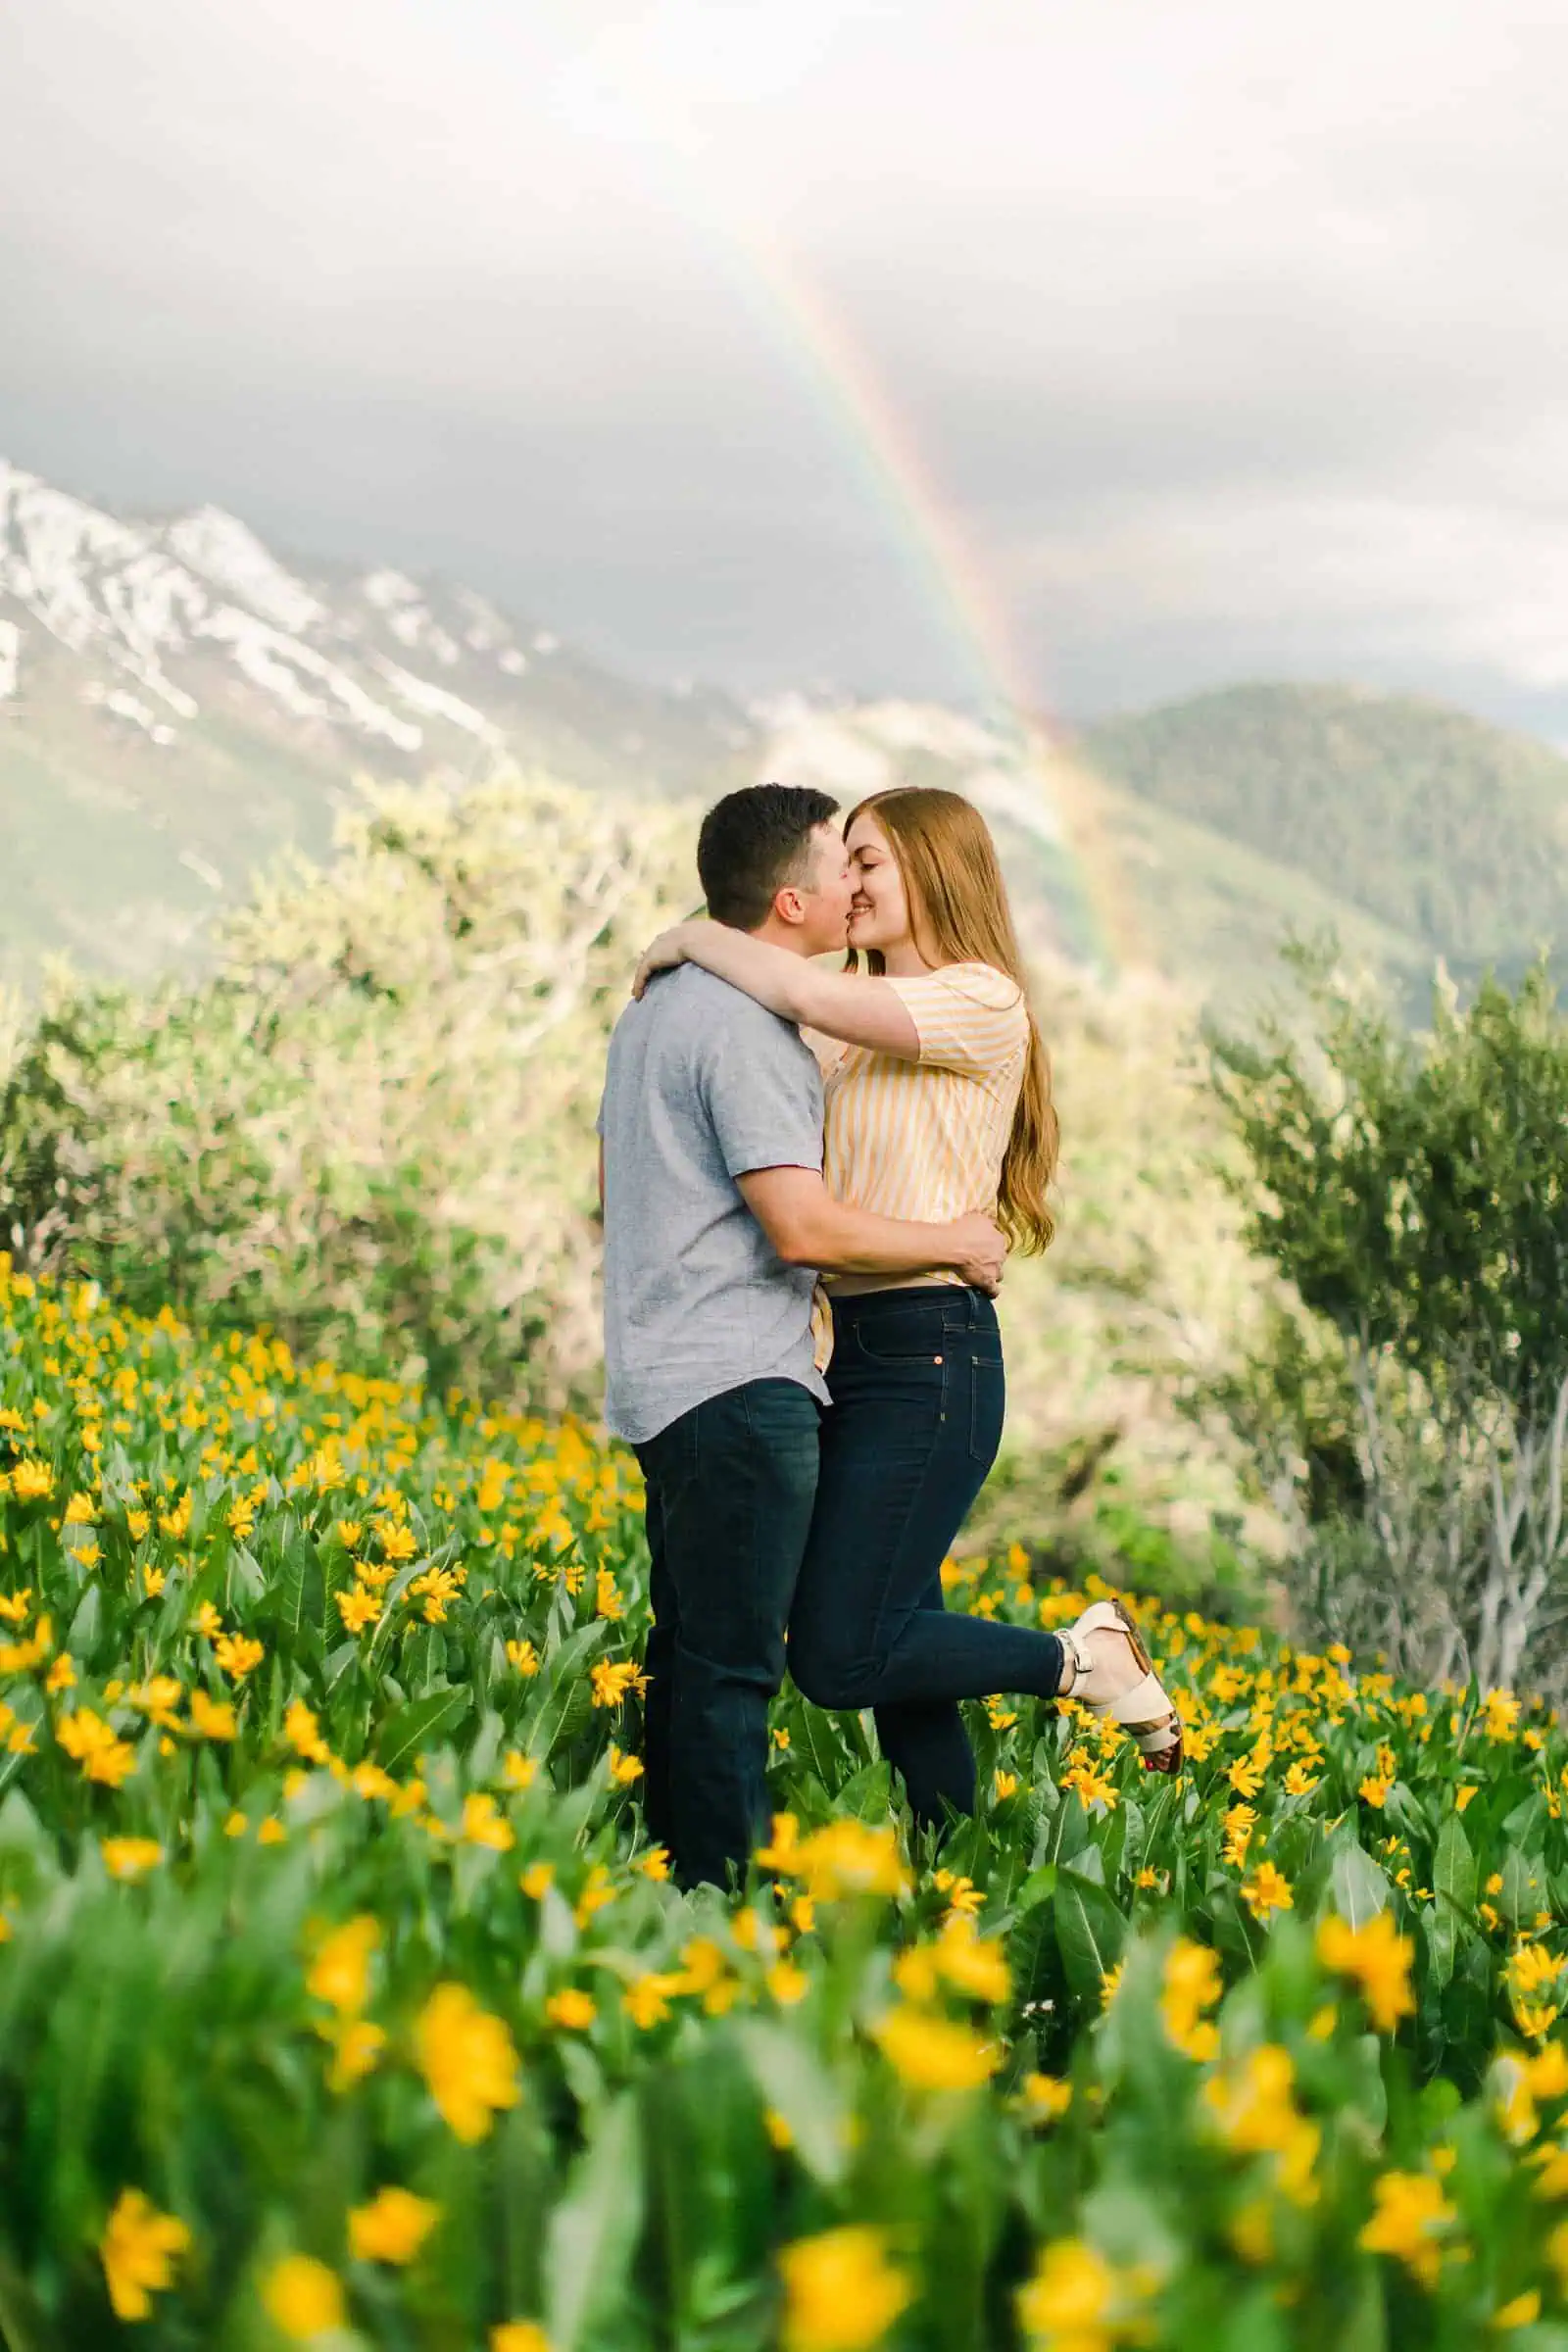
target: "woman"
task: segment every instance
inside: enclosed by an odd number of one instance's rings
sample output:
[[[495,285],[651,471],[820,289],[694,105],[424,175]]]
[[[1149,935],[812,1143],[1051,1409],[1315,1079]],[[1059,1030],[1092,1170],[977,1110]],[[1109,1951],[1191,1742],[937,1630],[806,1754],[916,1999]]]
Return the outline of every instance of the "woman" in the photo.
[[[901,1775],[916,1820],[940,1824],[946,1807],[973,1811],[975,1769],[957,1701],[1004,1691],[1075,1696],[1130,1728],[1151,1769],[1180,1770],[1181,1725],[1120,1602],[1097,1602],[1062,1636],[945,1611],[940,1567],[998,1452],[1004,1411],[1004,1370],[994,1303],[952,1272],[917,1277],[837,1277],[832,1281],[833,1349],[814,1516],[790,1623],[789,1671],[806,1697],[830,1708],[873,1708],[882,1750]],[[941,1221],[983,1210],[1026,1252],[1046,1248],[1054,1229],[1047,1202],[1058,1143],[1047,1054],[1035,1022],[996,850],[980,813],[956,793],[910,787],[872,795],[850,814],[844,838],[855,880],[848,971],[831,972],[723,924],[693,920],[663,933],[645,954],[634,988],[656,970],[689,958],[813,1033],[824,1062],[826,1185],[838,1198],[890,1216]]]

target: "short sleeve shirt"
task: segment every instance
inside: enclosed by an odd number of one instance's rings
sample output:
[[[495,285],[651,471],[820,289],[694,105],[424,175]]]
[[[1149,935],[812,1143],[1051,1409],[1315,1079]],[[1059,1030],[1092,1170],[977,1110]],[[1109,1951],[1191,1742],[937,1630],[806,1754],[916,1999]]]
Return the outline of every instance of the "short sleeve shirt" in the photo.
[[[825,1403],[829,1393],[814,1364],[812,1270],[785,1265],[744,1200],[736,1178],[771,1166],[822,1167],[823,1094],[818,1064],[794,1026],[698,966],[685,964],[660,977],[622,1012],[612,1037],[599,1122],[606,1167],[604,1290],[607,1421],[613,1434],[640,1445],[710,1396],[760,1378],[792,1378]]]
[[[973,1212],[995,1215],[1003,1167],[1030,1052],[1031,1028],[1025,994],[1010,976],[983,963],[961,961],[913,978],[888,978],[912,1017],[920,1043],[917,1061],[850,1046],[827,1071],[824,1178],[835,1199],[896,1218],[943,1222]],[[959,1283],[956,1271],[899,1277],[901,1283]]]

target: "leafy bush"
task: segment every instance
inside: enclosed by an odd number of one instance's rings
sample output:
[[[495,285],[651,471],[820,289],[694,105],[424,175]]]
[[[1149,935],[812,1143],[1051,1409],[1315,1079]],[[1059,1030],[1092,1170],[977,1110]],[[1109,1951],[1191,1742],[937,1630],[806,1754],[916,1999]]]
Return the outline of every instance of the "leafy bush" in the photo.
[[[298,861],[259,888],[255,904],[228,919],[218,979],[194,989],[169,982],[145,998],[121,990],[59,991],[18,1052],[0,1095],[0,1225],[22,1264],[96,1277],[147,1313],[169,1299],[220,1327],[268,1321],[293,1346],[444,1384],[457,1380],[558,1403],[591,1395],[599,1361],[593,1122],[604,1045],[640,947],[676,905],[690,823],[536,783],[481,788],[456,803],[438,789],[373,788],[341,832],[339,861],[325,873]]]
[[[1409,1037],[1377,999],[1346,984],[1322,948],[1296,952],[1316,1024],[1305,1041],[1272,1022],[1260,1043],[1215,1036],[1215,1081],[1249,1163],[1249,1236],[1339,1341],[1338,1367],[1292,1339],[1267,1376],[1280,1396],[1328,1396],[1330,1447],[1317,1449],[1319,1509],[1299,1554],[1317,1621],[1379,1633],[1400,1664],[1435,1679],[1474,1670],[1481,1680],[1552,1687],[1568,1665],[1568,1534],[1562,1518],[1568,1425],[1568,1198],[1562,1152],[1568,1112],[1568,1031],[1544,963],[1510,991],[1488,979],[1463,1010],[1451,989],[1437,992],[1430,1035]]]

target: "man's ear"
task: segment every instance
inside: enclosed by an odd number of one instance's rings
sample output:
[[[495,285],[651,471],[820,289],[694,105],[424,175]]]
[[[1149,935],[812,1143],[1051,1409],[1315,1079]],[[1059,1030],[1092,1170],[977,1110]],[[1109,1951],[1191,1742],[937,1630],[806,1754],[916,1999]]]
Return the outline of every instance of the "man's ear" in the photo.
[[[792,925],[799,925],[806,920],[806,909],[802,893],[796,885],[786,885],[775,894],[772,910],[782,922]]]

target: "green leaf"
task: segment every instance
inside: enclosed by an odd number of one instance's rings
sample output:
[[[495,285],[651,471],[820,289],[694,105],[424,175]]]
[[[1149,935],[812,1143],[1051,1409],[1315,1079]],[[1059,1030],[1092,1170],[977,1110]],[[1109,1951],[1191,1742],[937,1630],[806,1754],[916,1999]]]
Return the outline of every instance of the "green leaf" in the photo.
[[[393,1712],[382,1724],[376,1743],[378,1762],[390,1772],[427,1746],[435,1744],[452,1732],[471,1707],[471,1695],[466,1688],[451,1687],[413,1700]]]
[[[1502,1868],[1502,1885],[1497,1903],[1505,1919],[1516,1929],[1533,1923],[1537,1915],[1549,1907],[1548,1875],[1541,1853],[1527,1854],[1514,1845],[1508,1849]]]
[[[1119,1959],[1128,1923],[1103,1887],[1069,1867],[1059,1869],[1054,1907],[1056,1939],[1069,1985],[1075,1996],[1099,2009],[1103,1980]]]
[[[836,2082],[803,2034],[763,2020],[744,2022],[739,2031],[740,2044],[754,2082],[766,2104],[780,2115],[790,2132],[800,2160],[815,2180],[831,2187],[843,2178],[849,2153],[844,2103]]]
[[[274,1620],[279,1630],[297,1641],[320,1621],[325,1604],[325,1584],[314,1543],[299,1533],[288,1541],[271,1591]]]
[[[1332,1857],[1330,1884],[1335,1909],[1351,1929],[1363,1928],[1376,1914],[1389,1906],[1392,1891],[1385,1874],[1357,1842],[1350,1839],[1339,1844]]]
[[[1433,1885],[1435,1896],[1446,1900],[1467,1918],[1473,1914],[1476,1902],[1477,1875],[1475,1859],[1457,1812],[1445,1819],[1435,1849]]]
[[[566,2191],[551,2218],[547,2235],[546,2278],[548,2335],[555,2352],[584,2352],[601,2328],[618,2316],[641,2225],[643,2165],[637,2141],[635,2105],[631,2093],[624,2093],[596,2119],[587,2147],[572,2168]]]
[[[1450,1982],[1459,1941],[1475,1910],[1477,1876],[1473,1853],[1456,1812],[1446,1818],[1436,1844],[1433,1871],[1434,1905],[1424,1918],[1433,1980],[1440,1990]]]

